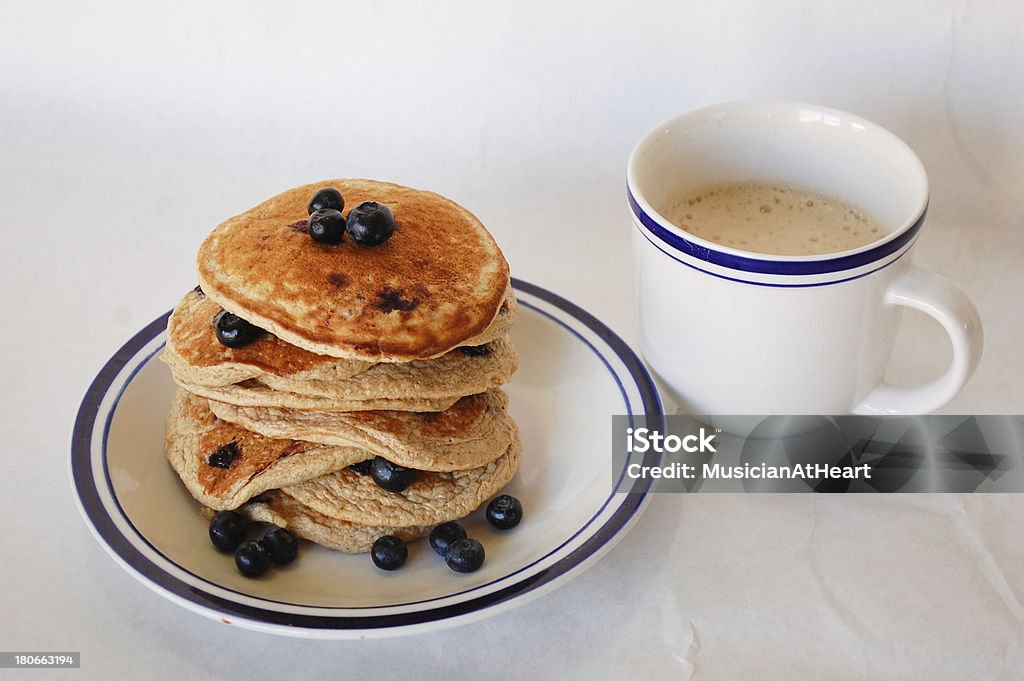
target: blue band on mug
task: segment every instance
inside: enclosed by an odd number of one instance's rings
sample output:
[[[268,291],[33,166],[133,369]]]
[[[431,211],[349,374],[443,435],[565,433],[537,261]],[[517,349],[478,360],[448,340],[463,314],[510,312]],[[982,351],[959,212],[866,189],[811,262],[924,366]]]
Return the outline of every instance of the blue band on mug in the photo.
[[[745,272],[768,275],[793,276],[821,275],[855,269],[869,265],[898,251],[912,241],[922,226],[927,210],[927,205],[911,227],[895,238],[865,251],[828,259],[791,261],[759,259],[717,251],[688,240],[662,226],[639,206],[630,188],[627,186],[628,201],[633,212],[643,227],[653,236],[674,249],[688,256],[722,267]]]

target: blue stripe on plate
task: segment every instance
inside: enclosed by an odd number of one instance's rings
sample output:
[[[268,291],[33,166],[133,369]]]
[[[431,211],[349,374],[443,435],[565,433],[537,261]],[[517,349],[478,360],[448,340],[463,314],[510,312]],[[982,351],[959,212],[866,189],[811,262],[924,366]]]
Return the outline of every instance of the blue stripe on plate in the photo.
[[[633,213],[648,232],[659,240],[677,251],[708,263],[742,272],[782,276],[803,276],[827,274],[855,269],[868,265],[896,252],[912,241],[922,226],[927,210],[927,205],[911,227],[895,238],[866,251],[838,257],[818,260],[770,260],[747,257],[713,250],[688,240],[665,228],[641,208],[627,186],[628,201]]]
[[[72,436],[71,457],[72,479],[86,517],[113,552],[141,576],[162,590],[178,598],[225,615],[273,625],[318,629],[372,629],[416,625],[455,617],[480,610],[527,593],[567,573],[591,556],[626,526],[641,507],[651,482],[639,479],[614,514],[578,548],[548,568],[495,592],[452,605],[406,613],[386,615],[342,616],[299,615],[245,605],[200,590],[181,581],[159,567],[132,545],[113,523],[98,493],[97,481],[92,474],[91,446],[101,403],[119,373],[142,348],[166,328],[168,313],[156,319],[125,344],[101,370],[86,393],[76,418]],[[557,295],[539,287],[513,278],[513,287],[557,307],[578,320],[609,346],[626,368],[640,392],[642,413],[659,424],[664,415],[661,402],[649,373],[634,352],[610,329],[584,310]],[[618,384],[631,414],[632,409],[620,380],[605,357],[578,333],[563,322],[533,306],[526,304],[564,327],[596,353]],[[584,531],[615,497],[613,492],[592,519],[553,553]],[[658,465],[657,457],[652,454],[644,459],[644,465]],[[106,430],[110,418],[104,420],[103,456],[105,469]],[[525,566],[505,579],[532,566]]]

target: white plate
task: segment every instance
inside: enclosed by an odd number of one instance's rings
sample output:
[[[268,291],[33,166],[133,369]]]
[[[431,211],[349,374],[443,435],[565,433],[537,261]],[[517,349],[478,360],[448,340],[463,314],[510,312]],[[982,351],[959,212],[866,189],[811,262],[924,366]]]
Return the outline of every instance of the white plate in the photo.
[[[219,553],[209,544],[206,521],[164,458],[164,421],[174,390],[169,371],[157,358],[165,343],[166,314],[149,325],[119,350],[99,373],[82,402],[72,434],[70,471],[81,511],[99,541],[120,565],[156,592],[193,611],[227,623],[280,634],[322,638],[356,638],[398,635],[470,622],[509,609],[570,580],[615,544],[638,518],[647,501],[648,483],[639,480],[628,495],[611,491],[624,472],[612,469],[610,442],[613,413],[661,418],[662,409],[654,384],[636,355],[610,330],[582,309],[535,285],[513,281],[522,312],[512,336],[520,354],[519,370],[507,387],[512,413],[520,426],[524,449],[520,472],[505,490],[521,499],[526,515],[520,527],[504,533],[489,527],[479,510],[463,522],[471,536],[484,543],[487,558],[479,572],[463,575],[451,572],[423,540],[410,545],[410,558],[403,568],[390,574],[376,569],[366,555],[346,555],[305,543],[296,563],[255,580],[239,575],[230,556]]]

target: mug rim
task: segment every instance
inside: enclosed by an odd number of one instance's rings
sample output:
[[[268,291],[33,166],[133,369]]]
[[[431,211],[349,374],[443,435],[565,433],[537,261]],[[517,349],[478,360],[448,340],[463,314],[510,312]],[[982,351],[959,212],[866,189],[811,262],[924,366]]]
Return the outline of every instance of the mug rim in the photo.
[[[885,127],[857,115],[827,106],[793,100],[760,99],[756,100],[734,100],[716,103],[676,115],[655,126],[638,141],[631,152],[627,166],[627,199],[635,218],[651,235],[678,252],[725,268],[765,275],[802,275],[827,274],[861,268],[902,250],[912,242],[923,224],[929,202],[929,182],[923,163],[906,142]],[[822,254],[800,255],[769,254],[735,248],[704,239],[682,229],[668,220],[650,204],[637,187],[638,166],[641,155],[667,130],[678,127],[683,121],[707,116],[713,112],[742,109],[808,109],[853,123],[898,147],[920,179],[923,189],[914,209],[901,225],[880,239],[856,248]]]

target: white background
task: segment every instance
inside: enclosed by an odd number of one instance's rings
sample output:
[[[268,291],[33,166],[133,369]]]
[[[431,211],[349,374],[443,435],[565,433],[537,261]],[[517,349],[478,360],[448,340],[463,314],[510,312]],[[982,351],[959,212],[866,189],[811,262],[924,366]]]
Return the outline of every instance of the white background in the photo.
[[[1024,149],[1024,8],[1012,1],[713,2],[509,3],[142,3],[3,3],[0,7],[0,334],[4,527],[0,529],[0,650],[82,650],[81,678],[371,678],[441,671],[463,678],[737,678],[1024,678],[1024,542],[1020,497],[659,497],[633,533],[590,572],[540,601],[471,627],[405,640],[352,643],[299,642],[219,626],[161,600],[118,569],[90,537],[76,512],[65,473],[67,433],[85,387],[114,349],[194,286],[194,251],[216,223],[288,187],[330,177],[361,176],[395,181],[447,194],[477,213],[501,244],[516,276],[555,290],[635,341],[623,167],[633,143],[658,122],[681,111],[722,100],[761,97],[802,99],[853,111],[892,129],[918,151],[932,178],[932,203],[915,262],[954,279],[976,302],[986,328],[986,353],[975,377],[946,413],[1023,413]],[[909,314],[889,376],[899,382],[922,380],[941,371],[949,351],[936,324]]]

